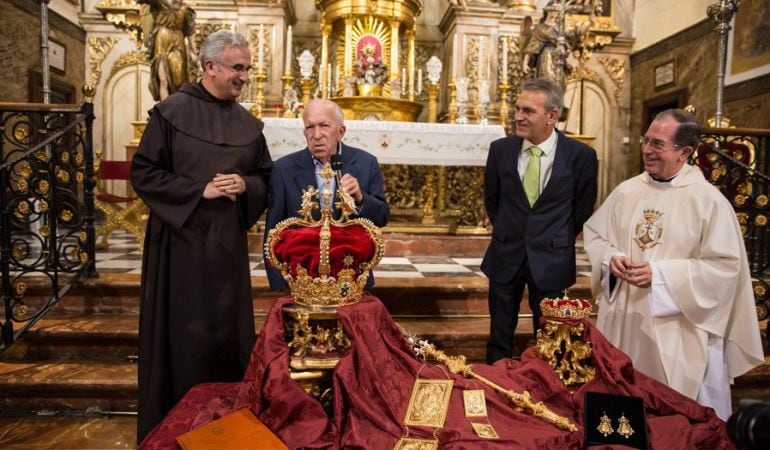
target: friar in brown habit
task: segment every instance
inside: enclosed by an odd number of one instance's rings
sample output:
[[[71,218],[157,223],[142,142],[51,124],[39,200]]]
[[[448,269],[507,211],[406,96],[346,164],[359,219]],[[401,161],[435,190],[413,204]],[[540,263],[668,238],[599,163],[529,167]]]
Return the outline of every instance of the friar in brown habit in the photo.
[[[151,209],[145,239],[141,283],[138,380],[139,388],[137,441],[141,441],[191,387],[202,382],[233,382],[242,379],[255,338],[249,262],[246,233],[265,210],[272,162],[262,130],[263,124],[235,101],[247,84],[251,58],[247,41],[239,34],[223,30],[210,35],[200,50],[203,81],[183,88],[154,107],[132,164],[131,178],[134,189]]]

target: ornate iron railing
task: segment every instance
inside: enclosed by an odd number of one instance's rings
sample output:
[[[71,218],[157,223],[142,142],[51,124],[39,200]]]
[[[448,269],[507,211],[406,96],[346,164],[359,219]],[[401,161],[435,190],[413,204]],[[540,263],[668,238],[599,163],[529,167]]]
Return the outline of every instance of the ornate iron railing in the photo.
[[[37,104],[18,104],[0,103],[0,230],[0,269],[2,273],[2,301],[4,314],[0,318],[0,353],[7,348],[50,310],[80,278],[96,276],[95,265],[94,211],[93,192],[94,185],[92,137],[93,105]]]
[[[770,178],[770,152],[767,145],[770,140],[770,130],[739,128],[705,128],[702,133],[702,142],[694,155],[695,162],[703,171],[706,178],[724,194],[734,207],[743,235],[752,275],[754,279],[754,293],[759,321],[767,319],[770,306]]]

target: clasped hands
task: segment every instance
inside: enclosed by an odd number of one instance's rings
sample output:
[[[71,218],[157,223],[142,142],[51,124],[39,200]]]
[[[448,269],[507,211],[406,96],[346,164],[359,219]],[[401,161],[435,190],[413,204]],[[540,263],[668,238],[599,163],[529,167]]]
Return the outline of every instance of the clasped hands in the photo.
[[[652,277],[652,269],[649,262],[634,263],[631,259],[623,255],[616,255],[611,257],[610,264],[610,270],[613,275],[619,279],[623,280],[634,286],[642,288],[646,288],[651,285]]]
[[[235,201],[238,194],[245,192],[246,188],[246,183],[240,175],[236,174],[227,174],[217,173],[215,177],[209,182],[206,185],[203,195],[204,199],[215,199],[221,197],[225,197],[233,201]]]

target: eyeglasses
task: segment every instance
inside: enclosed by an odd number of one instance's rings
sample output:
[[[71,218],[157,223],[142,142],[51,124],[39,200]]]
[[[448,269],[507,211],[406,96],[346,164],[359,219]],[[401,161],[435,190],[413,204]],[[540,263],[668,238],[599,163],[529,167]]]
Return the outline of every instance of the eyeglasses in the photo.
[[[651,139],[645,136],[641,136],[639,139],[639,142],[642,147],[649,146],[653,151],[660,152],[666,149],[669,144],[663,141],[656,139]],[[670,144],[676,149],[678,149],[682,146],[675,144]]]
[[[234,72],[239,73],[247,73],[247,74],[254,68],[250,65],[248,66],[244,66],[240,64],[232,65],[225,64],[221,62],[215,61],[214,60],[215,63],[227,68]]]

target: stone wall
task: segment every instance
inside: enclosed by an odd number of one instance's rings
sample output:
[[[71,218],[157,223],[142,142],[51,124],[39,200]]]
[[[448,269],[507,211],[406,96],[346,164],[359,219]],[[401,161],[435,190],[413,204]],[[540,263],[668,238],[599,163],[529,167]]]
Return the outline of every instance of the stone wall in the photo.
[[[708,18],[657,44],[631,55],[631,96],[632,100],[630,130],[632,149],[640,150],[634,139],[643,133],[646,122],[644,115],[645,105],[659,103],[669,98],[681,97],[685,103],[696,107],[696,117],[704,124],[715,114],[716,106],[718,39],[714,23]],[[770,129],[770,76],[766,75],[725,87],[724,95],[724,113],[734,126]],[[675,69],[674,83],[656,89],[654,75],[656,67],[673,60]],[[632,173],[641,171],[641,158],[636,158],[630,161]]]
[[[30,72],[41,72],[40,42],[40,7],[38,3],[25,0],[9,0],[0,2],[0,27],[3,37],[0,47],[0,67],[4,68],[0,76],[0,102],[30,102]],[[63,74],[50,70],[52,88],[65,90],[74,89],[74,103],[83,102],[83,96],[80,90],[84,83],[85,71],[85,32],[78,26],[74,25],[54,12],[49,10],[49,37],[66,47],[66,66]]]

